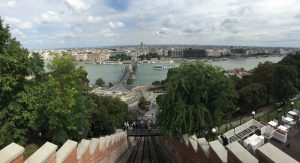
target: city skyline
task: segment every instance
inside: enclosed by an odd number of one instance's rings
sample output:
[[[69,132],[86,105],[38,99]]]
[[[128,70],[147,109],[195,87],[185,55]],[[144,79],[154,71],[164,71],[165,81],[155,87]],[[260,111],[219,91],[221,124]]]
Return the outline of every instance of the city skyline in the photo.
[[[45,0],[40,1],[34,0],[5,0],[0,3],[0,14],[5,24],[9,24],[13,35],[27,48],[34,49],[88,47],[103,46],[126,45],[134,45],[144,40],[146,44],[153,44],[210,45],[262,46],[273,47],[299,47],[300,42],[299,38],[300,34],[300,4],[295,0],[280,1],[280,0],[258,0],[247,2],[240,0],[228,0],[224,1],[218,0],[185,0],[171,0],[161,1],[133,0],[129,1],[121,0],[55,0],[51,1]]]

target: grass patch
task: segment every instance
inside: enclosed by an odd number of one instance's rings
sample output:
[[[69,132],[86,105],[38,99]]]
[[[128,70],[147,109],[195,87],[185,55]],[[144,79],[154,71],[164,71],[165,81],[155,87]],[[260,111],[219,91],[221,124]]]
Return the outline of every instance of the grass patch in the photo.
[[[44,138],[32,136],[28,141],[28,143],[29,144],[25,145],[24,149],[25,147],[24,156],[24,160],[26,160],[28,158],[35,152],[44,144],[48,141]]]
[[[32,143],[31,144],[27,144],[25,147],[24,155],[24,159],[26,159],[30,156],[36,151],[39,149],[39,145]]]

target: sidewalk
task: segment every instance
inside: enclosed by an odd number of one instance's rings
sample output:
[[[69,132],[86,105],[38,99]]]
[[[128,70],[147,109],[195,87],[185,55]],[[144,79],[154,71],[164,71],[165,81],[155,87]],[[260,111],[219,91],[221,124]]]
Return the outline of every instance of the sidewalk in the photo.
[[[258,108],[255,115],[255,118],[260,117],[266,114],[270,113],[277,110],[274,110],[278,108],[281,107],[275,104],[270,104],[270,105]],[[237,118],[235,119],[234,120],[234,121],[224,124],[220,127],[219,126],[219,131],[222,130],[226,129],[226,125],[228,129],[236,126],[240,125],[240,120],[241,119]],[[252,115],[247,116],[245,115],[244,115],[241,121],[242,121],[242,123],[246,121],[248,121],[252,119]]]

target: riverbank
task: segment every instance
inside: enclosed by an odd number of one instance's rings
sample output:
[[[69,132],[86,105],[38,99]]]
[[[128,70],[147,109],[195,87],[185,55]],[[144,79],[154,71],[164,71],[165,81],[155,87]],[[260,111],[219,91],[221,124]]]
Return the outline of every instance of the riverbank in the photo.
[[[78,66],[83,66],[88,73],[88,77],[90,81],[90,85],[93,85],[98,78],[102,78],[107,83],[112,82],[110,83],[115,83],[119,78],[124,68],[122,64],[92,64],[78,63]],[[221,68],[227,70],[238,68],[244,68],[245,70],[249,70],[254,68],[260,63],[264,62],[269,61],[276,63],[280,61],[284,56],[271,56],[269,57],[263,57],[261,58],[251,57],[236,59],[231,58],[224,60],[217,60],[213,61],[213,60],[205,62],[206,64],[210,64]],[[133,86],[144,85],[151,85],[155,81],[160,81],[165,79],[167,75],[168,69],[153,69],[153,65],[164,65],[158,63],[150,64],[147,63],[143,64],[139,64],[134,75],[135,79],[128,84]],[[174,63],[168,63],[174,65],[184,63],[189,63],[199,61],[195,59],[174,59]]]

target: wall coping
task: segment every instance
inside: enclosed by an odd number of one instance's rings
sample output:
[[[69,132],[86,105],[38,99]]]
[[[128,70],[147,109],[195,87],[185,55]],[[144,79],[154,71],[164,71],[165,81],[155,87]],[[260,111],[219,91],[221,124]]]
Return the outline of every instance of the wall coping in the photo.
[[[105,143],[106,137],[100,137],[99,140],[99,150],[101,151],[106,148],[105,145]]]
[[[110,144],[111,140],[111,136],[106,136],[105,139],[105,148],[108,148]]]
[[[211,148],[218,156],[222,162],[227,162],[227,151],[223,145],[217,140],[210,142],[209,143],[209,144]]]
[[[258,163],[258,160],[244,148],[241,144],[237,142],[234,142],[226,146],[228,150],[228,152],[230,151],[234,156],[237,159],[241,162],[254,163]]]
[[[255,155],[259,155],[261,156],[265,159],[270,162],[279,162],[294,163],[298,163],[298,161],[297,161],[293,158],[282,151],[275,146],[270,143],[266,143],[266,144],[258,148],[255,153],[257,154]]]
[[[92,138],[90,142],[90,155],[92,156],[96,150],[97,147],[99,143],[99,139],[97,138]]]
[[[186,146],[188,147],[189,143],[189,141],[188,134],[184,134],[183,136],[182,134],[182,138]]]
[[[76,149],[78,143],[74,141],[70,140],[67,140],[61,148],[57,151],[56,160],[57,163],[60,163],[66,160],[70,155],[74,149]]]
[[[197,137],[194,135],[193,135],[189,137],[189,141],[191,145],[195,152],[199,151],[198,150],[198,148]]]
[[[210,152],[210,147],[206,139],[204,138],[200,138],[198,139],[197,140],[197,141],[200,147],[203,151],[206,157],[209,158]]]
[[[14,160],[20,156],[24,151],[25,149],[21,146],[15,143],[12,143],[10,144],[4,148],[5,149],[0,150],[0,158],[1,162],[8,163],[12,162]]]
[[[52,154],[56,152],[57,147],[58,146],[49,142],[47,142],[41,147],[24,162],[27,163],[42,163],[46,161]]]
[[[89,147],[90,143],[90,140],[82,139],[80,143],[77,148],[77,160],[81,159],[82,157]]]

